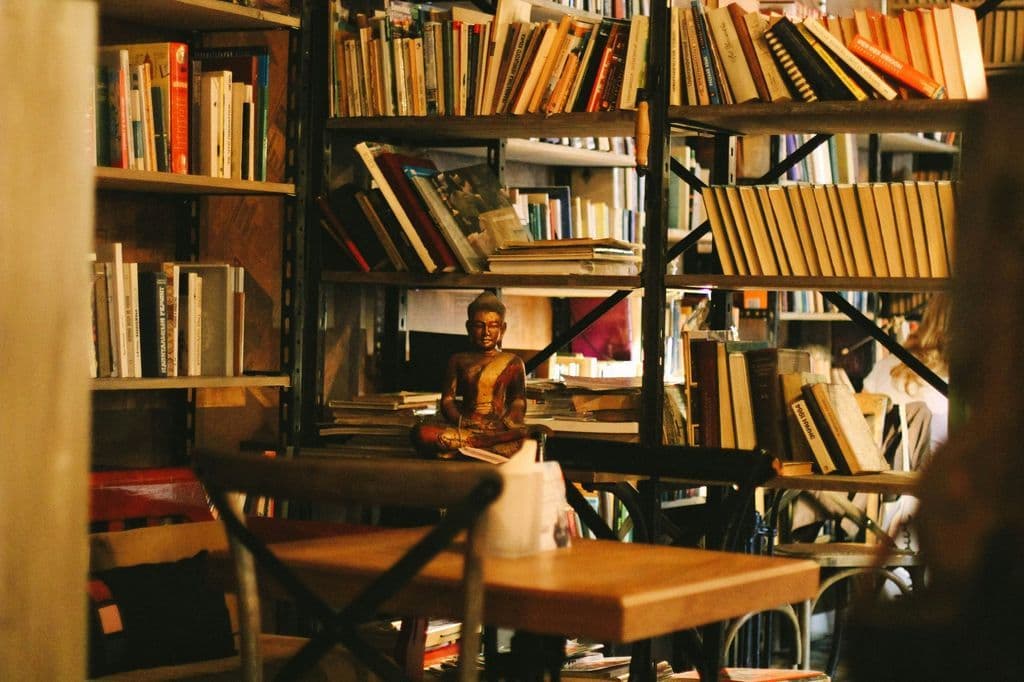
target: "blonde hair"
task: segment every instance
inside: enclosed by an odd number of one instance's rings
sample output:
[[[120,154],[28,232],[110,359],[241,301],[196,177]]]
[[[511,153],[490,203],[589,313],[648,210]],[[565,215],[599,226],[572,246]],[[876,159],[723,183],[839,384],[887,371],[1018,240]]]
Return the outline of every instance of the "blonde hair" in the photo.
[[[921,320],[916,330],[911,333],[904,345],[905,349],[940,376],[948,376],[948,344],[946,335],[949,328],[950,306],[950,296],[944,293],[937,293],[930,298],[923,311]],[[921,379],[910,367],[903,363],[898,363],[890,372],[895,383],[903,385],[904,390],[908,392],[913,385],[922,383]]]

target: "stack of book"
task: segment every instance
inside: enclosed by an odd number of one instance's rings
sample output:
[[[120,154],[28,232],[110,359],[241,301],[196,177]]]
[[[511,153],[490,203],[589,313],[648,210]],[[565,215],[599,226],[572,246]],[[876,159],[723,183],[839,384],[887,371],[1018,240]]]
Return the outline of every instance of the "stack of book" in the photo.
[[[704,188],[703,195],[723,273],[729,275],[899,277],[949,277],[956,218],[955,186],[949,181],[909,181],[900,183],[865,183],[830,185],[795,184],[782,186],[719,186]]]
[[[528,404],[526,418],[527,424],[546,426],[559,434],[576,437],[590,437],[619,440],[635,440],[639,431],[640,391],[640,381],[637,377],[615,378],[583,377],[563,377],[560,381],[536,380],[528,381],[527,392]]]
[[[520,274],[588,274],[611,275],[635,275],[639,273],[642,259],[639,245],[610,238],[570,238],[507,242],[488,257],[487,264],[490,272]]]
[[[397,391],[393,392],[361,395],[351,399],[334,399],[327,402],[333,420],[319,425],[320,436],[345,436],[364,435],[387,436],[408,436],[412,428],[423,418],[436,414],[440,393],[430,392]]]

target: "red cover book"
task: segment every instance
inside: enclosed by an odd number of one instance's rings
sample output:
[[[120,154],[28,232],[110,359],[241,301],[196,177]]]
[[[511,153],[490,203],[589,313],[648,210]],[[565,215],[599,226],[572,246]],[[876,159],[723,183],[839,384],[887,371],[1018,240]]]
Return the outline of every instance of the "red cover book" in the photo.
[[[398,153],[384,152],[377,157],[377,163],[392,189],[406,211],[411,222],[433,258],[446,271],[459,270],[457,261],[450,247],[439,231],[404,172],[404,167],[408,166],[438,170],[430,159]]]
[[[869,41],[860,35],[856,35],[850,42],[848,46],[852,52],[861,58],[873,67],[894,78],[930,98],[937,99],[946,99],[945,87],[903,61]]]

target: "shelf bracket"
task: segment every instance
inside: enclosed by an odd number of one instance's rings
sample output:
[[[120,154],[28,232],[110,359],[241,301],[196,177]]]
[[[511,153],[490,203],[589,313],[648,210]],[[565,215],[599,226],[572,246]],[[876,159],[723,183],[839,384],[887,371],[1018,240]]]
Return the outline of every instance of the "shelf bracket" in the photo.
[[[998,6],[1002,4],[1002,0],[984,0],[975,10],[976,19],[980,22],[986,15],[995,10]]]
[[[873,321],[868,318],[837,292],[823,291],[821,295],[877,341],[896,356],[919,376],[943,395],[948,397],[948,383],[878,327]]]
[[[616,291],[595,307],[574,324],[526,362],[526,370],[528,374],[533,371],[565,345],[582,333],[604,314],[626,297],[633,291],[629,289]]]
[[[760,184],[773,183],[779,180],[783,175],[802,161],[819,146],[827,141],[832,137],[832,133],[818,133],[799,147],[791,154],[773,167],[761,177],[756,180],[755,184]]]
[[[674,157],[670,157],[670,167],[673,173],[679,177],[689,186],[693,189],[698,190],[704,189],[707,185],[704,181],[694,174],[692,170],[685,167],[679,160]]]

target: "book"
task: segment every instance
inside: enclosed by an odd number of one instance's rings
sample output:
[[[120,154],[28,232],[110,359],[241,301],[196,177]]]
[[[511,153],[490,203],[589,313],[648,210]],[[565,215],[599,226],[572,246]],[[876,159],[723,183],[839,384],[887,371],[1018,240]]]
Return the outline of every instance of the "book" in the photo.
[[[787,46],[769,26],[765,28],[763,35],[775,61],[787,80],[790,88],[803,102],[814,102],[819,100],[819,96],[799,63],[794,59]]]
[[[835,72],[824,61],[800,30],[798,25],[784,15],[770,23],[765,36],[774,36],[783,46],[820,99],[831,100],[845,100],[856,99],[855,95]]]
[[[911,234],[914,247],[915,260],[918,276],[923,277],[933,277],[931,267],[920,199],[917,184],[911,181],[904,181],[903,186],[907,208]]]
[[[411,391],[402,390],[396,391],[361,394],[350,399],[328,399],[328,408],[345,408],[400,409],[428,404],[436,404],[441,398],[441,392],[425,391]]]
[[[946,97],[945,87],[930,77],[916,70],[910,65],[861,36],[857,35],[850,43],[849,47],[852,52],[879,70],[929,98],[936,99],[942,99]]]
[[[731,91],[734,103],[741,103],[760,100],[759,90],[755,83],[752,71],[735,25],[732,14],[726,6],[707,10],[706,14],[709,32],[717,47],[727,78],[727,84]],[[750,51],[754,51],[751,44]]]
[[[438,271],[440,267],[408,215],[404,205],[389,182],[377,160],[379,155],[394,148],[390,146],[364,142],[358,142],[354,148],[370,177],[380,191],[382,198],[395,218],[405,236],[405,240],[410,246],[424,269],[428,274]]]
[[[811,186],[811,192],[816,205],[823,235],[825,247],[832,271],[835,276],[845,276],[849,273],[846,268],[836,224],[829,202],[827,189],[820,185]],[[805,206],[810,205],[805,199]]]
[[[961,70],[964,83],[964,94],[967,99],[986,99],[988,94],[984,62],[980,42],[977,20],[974,8],[952,2],[947,6],[951,15]]]
[[[455,271],[458,267],[458,262],[451,248],[428,213],[416,190],[403,170],[407,167],[422,168],[437,171],[433,161],[426,157],[396,150],[383,150],[376,158],[379,168],[396,196],[401,202],[409,219],[441,271]]]
[[[352,238],[348,230],[333,209],[327,197],[322,194],[318,194],[315,200],[323,219],[321,223],[324,229],[337,245],[349,258],[358,269],[363,272],[370,272],[372,268],[363,255],[361,251]]]
[[[754,449],[757,445],[757,436],[755,428],[746,353],[742,351],[729,351],[728,356],[728,366],[729,386],[736,436],[735,447],[742,449]]]
[[[796,372],[807,372],[810,368],[810,357],[807,352],[793,349],[771,347],[746,351],[746,359],[753,417],[758,446],[764,449],[773,456],[780,459],[790,459],[787,443],[786,408],[781,390],[780,375]]]
[[[835,274],[832,264],[829,248],[825,233],[825,228],[822,222],[817,202],[811,185],[802,184],[798,186],[800,202],[805,213],[813,247],[816,256],[817,268],[822,276],[830,277]]]
[[[123,246],[120,242],[97,243],[97,262],[104,264],[107,286],[107,297],[110,322],[110,339],[112,354],[112,365],[111,376],[122,377],[131,377],[128,371],[127,342],[127,314],[125,304],[125,290]]]
[[[807,268],[808,274],[812,276],[820,276],[822,272],[819,262],[813,233],[811,231],[806,211],[804,209],[803,203],[798,185],[784,185],[784,191],[789,204],[790,212]]]
[[[914,239],[912,233],[909,206],[905,188],[902,183],[891,183],[887,185],[890,194],[895,228],[900,249],[901,266],[904,274],[908,277],[916,277],[920,276],[917,264]]]
[[[775,60],[764,36],[764,32],[768,23],[768,17],[758,12],[752,11],[745,14],[744,19],[758,63],[764,78],[771,102],[786,101],[791,101],[792,97],[778,65]]]
[[[473,247],[445,203],[441,198],[433,179],[438,171],[432,169],[406,166],[404,171],[426,207],[430,216],[446,241],[447,241],[456,259],[464,272],[474,274],[481,272],[485,269],[484,257]]]
[[[758,260],[760,272],[764,275],[771,276],[781,274],[766,226],[757,214],[753,215],[754,220],[749,221],[747,213],[743,204],[739,188],[733,185],[725,186],[725,197],[737,231],[742,236],[740,240],[753,245],[753,256]],[[743,234],[748,235],[747,240],[742,238]]]
[[[838,81],[845,91],[843,99],[847,99],[846,94],[851,95],[853,100],[862,101],[869,99],[869,95],[851,75],[846,70],[845,64],[835,58],[831,52],[822,44],[814,34],[807,30],[806,26],[802,22],[797,24],[798,34],[810,47],[826,68]]]
[[[813,35],[840,61],[873,90],[882,99],[891,100],[897,97],[898,93],[867,64],[847,48],[843,42],[837,38],[814,17],[806,17],[803,22],[803,26]]]
[[[160,127],[166,134],[165,158],[168,163],[163,167],[158,166],[156,170],[167,171],[182,174],[189,172],[189,118],[190,114],[189,93],[189,46],[183,42],[163,42],[135,43],[110,46],[114,49],[127,49],[130,66],[149,63],[151,87],[160,91],[159,98],[163,104],[161,108]]]
[[[857,183],[855,186],[858,204],[866,237],[868,251],[872,264],[872,269],[875,276],[882,277],[888,277],[891,273],[889,272],[882,235],[871,185],[867,183]]]
[[[966,93],[965,82],[960,62],[960,56],[956,40],[956,31],[950,6],[932,6],[927,14],[921,13],[922,21],[930,17],[933,27],[936,45],[942,68],[944,89],[949,99],[966,99]],[[923,24],[926,30],[926,39],[931,28]]]
[[[726,233],[724,220],[714,190],[706,186],[702,191],[704,203],[711,229],[713,243],[723,274],[728,275],[744,275],[749,274],[742,253],[736,253],[739,249],[738,234],[734,240]]]
[[[736,3],[731,3],[725,7],[732,22],[741,51],[757,93],[758,99],[763,102],[772,102],[771,96],[761,63],[758,57],[746,18],[747,12],[743,7]]]
[[[203,72],[224,70],[232,73],[232,82],[240,82],[252,87],[253,118],[254,128],[252,132],[253,146],[253,179],[266,181],[267,177],[267,157],[269,148],[270,70],[270,59],[269,48],[264,45],[248,45],[220,47],[197,48],[192,51],[192,88],[196,86]],[[193,90],[192,97],[192,112],[195,117],[199,103]]]
[[[360,204],[359,195],[365,193],[354,183],[345,183],[333,188],[325,198],[336,217],[346,230],[352,242],[369,267],[371,271],[387,270],[392,265],[384,243]]]
[[[711,192],[718,207],[727,237],[733,245],[735,257],[735,249],[739,249],[746,268],[751,275],[764,275],[760,260],[757,255],[753,235],[749,229],[741,229],[741,227],[748,228],[746,224],[745,215],[738,216],[734,215],[725,186],[719,186],[707,188],[707,192]],[[709,206],[710,200],[705,198],[705,207]],[[738,223],[737,217],[743,220],[743,225]]]
[[[794,417],[794,424],[799,431],[799,435],[806,444],[812,456],[819,473],[828,475],[837,469],[822,438],[816,422],[812,416],[805,400],[801,398],[790,403],[790,408]]]
[[[167,377],[166,319],[166,298],[167,276],[161,271],[145,270],[138,273],[140,342],[141,377]]]
[[[192,308],[194,300],[189,301],[190,324],[194,313],[198,314],[201,327],[198,331],[200,342],[189,348],[190,364],[194,359],[199,361],[199,376],[232,376],[234,372],[235,322],[234,283],[232,279],[230,265],[217,263],[178,263],[182,278],[189,278],[191,294],[191,275],[195,274],[201,282],[201,308],[198,312]],[[199,353],[198,357],[193,357],[193,350]]]
[[[890,183],[871,183],[870,187],[873,196],[883,248],[882,248],[889,276],[896,277],[902,277],[906,276],[900,238],[897,231],[896,218],[893,205],[893,195],[890,191]]]
[[[395,270],[400,272],[416,270],[419,266],[419,261],[414,251],[407,241],[404,234],[383,198],[378,188],[369,191],[359,190],[355,194],[357,202],[365,217],[391,261]]]
[[[887,464],[850,387],[841,383],[819,383],[805,386],[802,390],[805,400],[831,456],[840,472],[853,475],[889,470]]]
[[[950,272],[937,187],[934,182],[918,182],[916,186],[921,208],[921,213],[930,273],[934,277],[948,277]]]
[[[765,211],[771,210],[778,227],[792,274],[798,276],[806,276],[810,274],[804,250],[794,220],[791,207],[785,189],[779,186],[758,186],[757,190],[764,206]]]
[[[946,259],[948,268],[952,271],[954,260],[956,213],[956,198],[953,183],[947,180],[938,180],[936,186],[939,202],[943,233],[946,249]]]
[[[753,227],[763,223],[776,258],[780,275],[792,275],[790,257],[787,253],[779,227],[766,193],[751,187],[741,186],[740,195],[748,221]]]
[[[691,400],[691,414],[689,423],[693,434],[692,443],[706,447],[722,447],[718,394],[720,390],[717,366],[717,344],[722,343],[712,339],[689,339],[689,354],[690,358],[689,377]]]
[[[439,194],[472,246],[483,256],[488,256],[508,241],[531,241],[529,230],[522,225],[514,207],[502,189],[494,172],[488,164],[481,163],[439,172],[433,178]]]
[[[854,265],[851,275],[861,277],[870,277],[875,276],[867,238],[860,214],[856,186],[848,184],[834,185],[841,207],[840,212],[846,229],[842,232],[848,238],[853,259]]]

